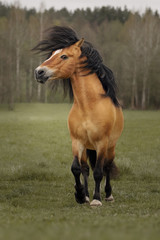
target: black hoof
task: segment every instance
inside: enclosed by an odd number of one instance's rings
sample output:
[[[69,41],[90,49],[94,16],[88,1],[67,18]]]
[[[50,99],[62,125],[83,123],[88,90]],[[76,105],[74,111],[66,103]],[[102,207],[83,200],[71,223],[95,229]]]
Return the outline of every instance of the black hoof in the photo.
[[[77,203],[82,204],[86,202],[85,191],[84,192],[84,187],[82,186],[78,188],[75,186],[76,191],[75,194],[75,198],[77,202]]]

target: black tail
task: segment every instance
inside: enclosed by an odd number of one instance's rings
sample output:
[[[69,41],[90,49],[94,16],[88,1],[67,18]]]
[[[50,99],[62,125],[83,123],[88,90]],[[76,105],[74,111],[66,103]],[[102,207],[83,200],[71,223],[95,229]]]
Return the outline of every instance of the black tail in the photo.
[[[110,175],[112,179],[116,179],[119,175],[119,170],[114,161],[111,163],[110,170]]]
[[[87,149],[87,156],[89,159],[89,160],[92,170],[94,170],[96,162],[97,155],[95,150],[93,150]]]

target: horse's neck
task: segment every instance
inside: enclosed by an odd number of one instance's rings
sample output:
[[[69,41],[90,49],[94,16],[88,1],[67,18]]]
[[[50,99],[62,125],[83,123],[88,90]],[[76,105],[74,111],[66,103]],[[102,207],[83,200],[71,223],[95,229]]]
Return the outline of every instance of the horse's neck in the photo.
[[[71,82],[73,91],[74,99],[74,103],[76,104],[83,110],[90,108],[101,98],[101,95],[105,93],[101,83],[96,74],[91,74],[84,76],[86,74],[82,72],[83,73],[74,73],[72,77],[71,78]]]

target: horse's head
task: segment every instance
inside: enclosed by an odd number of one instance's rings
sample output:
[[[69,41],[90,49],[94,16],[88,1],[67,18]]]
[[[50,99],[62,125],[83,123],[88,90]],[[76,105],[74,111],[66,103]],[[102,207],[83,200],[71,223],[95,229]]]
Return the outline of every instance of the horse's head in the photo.
[[[38,82],[43,83],[45,83],[48,79],[52,80],[59,79],[66,79],[70,78],[75,71],[78,62],[81,55],[81,47],[84,41],[84,39],[81,39],[74,44],[68,47],[54,51],[53,51],[51,56],[39,66],[35,69],[35,76]]]

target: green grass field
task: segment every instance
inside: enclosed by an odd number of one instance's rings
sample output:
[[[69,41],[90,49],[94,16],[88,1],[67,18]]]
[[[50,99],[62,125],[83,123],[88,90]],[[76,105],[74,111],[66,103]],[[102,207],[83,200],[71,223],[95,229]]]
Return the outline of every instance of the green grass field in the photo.
[[[102,182],[102,207],[92,208],[88,205],[79,205],[75,202],[74,195],[74,179],[70,171],[72,160],[71,143],[67,126],[67,116],[71,105],[63,104],[18,104],[14,112],[9,112],[4,107],[0,106],[0,239],[5,240],[72,240],[84,240],[89,239],[110,240],[138,240],[158,240],[160,236],[160,134],[160,111],[124,111],[125,119],[125,126],[124,131],[117,145],[116,154],[116,161],[120,171],[120,175],[118,179],[112,180],[113,192],[115,199],[115,203],[108,203],[104,201],[104,182]],[[91,171],[89,182],[90,195],[92,196],[94,183]]]

